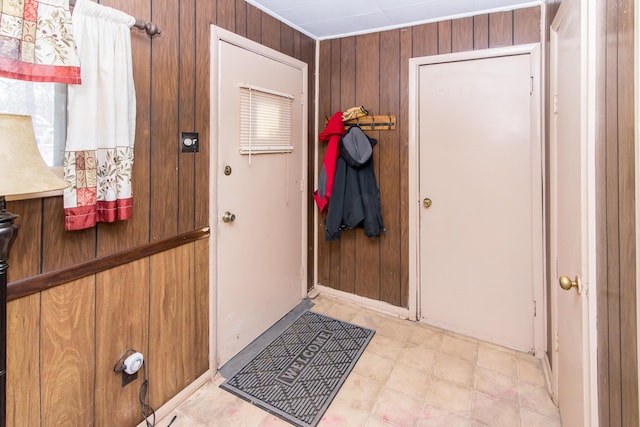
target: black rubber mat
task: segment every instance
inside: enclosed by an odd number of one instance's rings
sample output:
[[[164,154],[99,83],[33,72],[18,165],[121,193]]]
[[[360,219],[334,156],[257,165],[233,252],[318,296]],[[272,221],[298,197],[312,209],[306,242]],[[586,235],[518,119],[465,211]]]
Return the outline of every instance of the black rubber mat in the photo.
[[[306,312],[276,338],[263,350],[234,375],[222,383],[220,387],[297,426],[306,427],[316,426],[367,345],[375,333],[371,330],[310,311]]]

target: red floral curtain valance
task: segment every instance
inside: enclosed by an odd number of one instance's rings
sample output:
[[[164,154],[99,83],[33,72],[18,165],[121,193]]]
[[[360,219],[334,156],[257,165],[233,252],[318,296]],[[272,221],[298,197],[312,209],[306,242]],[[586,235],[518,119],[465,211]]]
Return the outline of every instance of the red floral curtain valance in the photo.
[[[72,84],[81,84],[80,65],[72,32],[72,23],[68,0],[0,0],[0,76],[15,79],[42,82],[54,82]]]

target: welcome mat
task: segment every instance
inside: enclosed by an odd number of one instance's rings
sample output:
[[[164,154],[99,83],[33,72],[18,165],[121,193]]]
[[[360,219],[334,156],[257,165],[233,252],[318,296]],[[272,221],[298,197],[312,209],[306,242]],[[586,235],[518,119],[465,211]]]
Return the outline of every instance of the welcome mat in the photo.
[[[316,426],[372,337],[375,331],[309,311],[306,311],[263,350],[235,374],[220,385],[220,387],[297,426],[306,427]]]

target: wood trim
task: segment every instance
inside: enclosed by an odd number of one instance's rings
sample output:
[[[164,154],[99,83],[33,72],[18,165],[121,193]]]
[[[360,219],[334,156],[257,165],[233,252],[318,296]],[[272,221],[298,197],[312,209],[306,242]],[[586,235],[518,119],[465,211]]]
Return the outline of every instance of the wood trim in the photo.
[[[90,275],[95,274],[153,255],[202,239],[209,237],[210,227],[204,227],[164,239],[119,252],[67,267],[10,283],[7,288],[7,300],[9,301],[40,292]]]

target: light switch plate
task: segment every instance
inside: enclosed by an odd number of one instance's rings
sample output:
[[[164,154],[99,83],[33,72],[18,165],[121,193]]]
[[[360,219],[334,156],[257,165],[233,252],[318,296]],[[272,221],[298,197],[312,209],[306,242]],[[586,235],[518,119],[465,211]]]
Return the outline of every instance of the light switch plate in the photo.
[[[199,152],[199,134],[196,132],[180,132],[180,142],[181,152]]]

